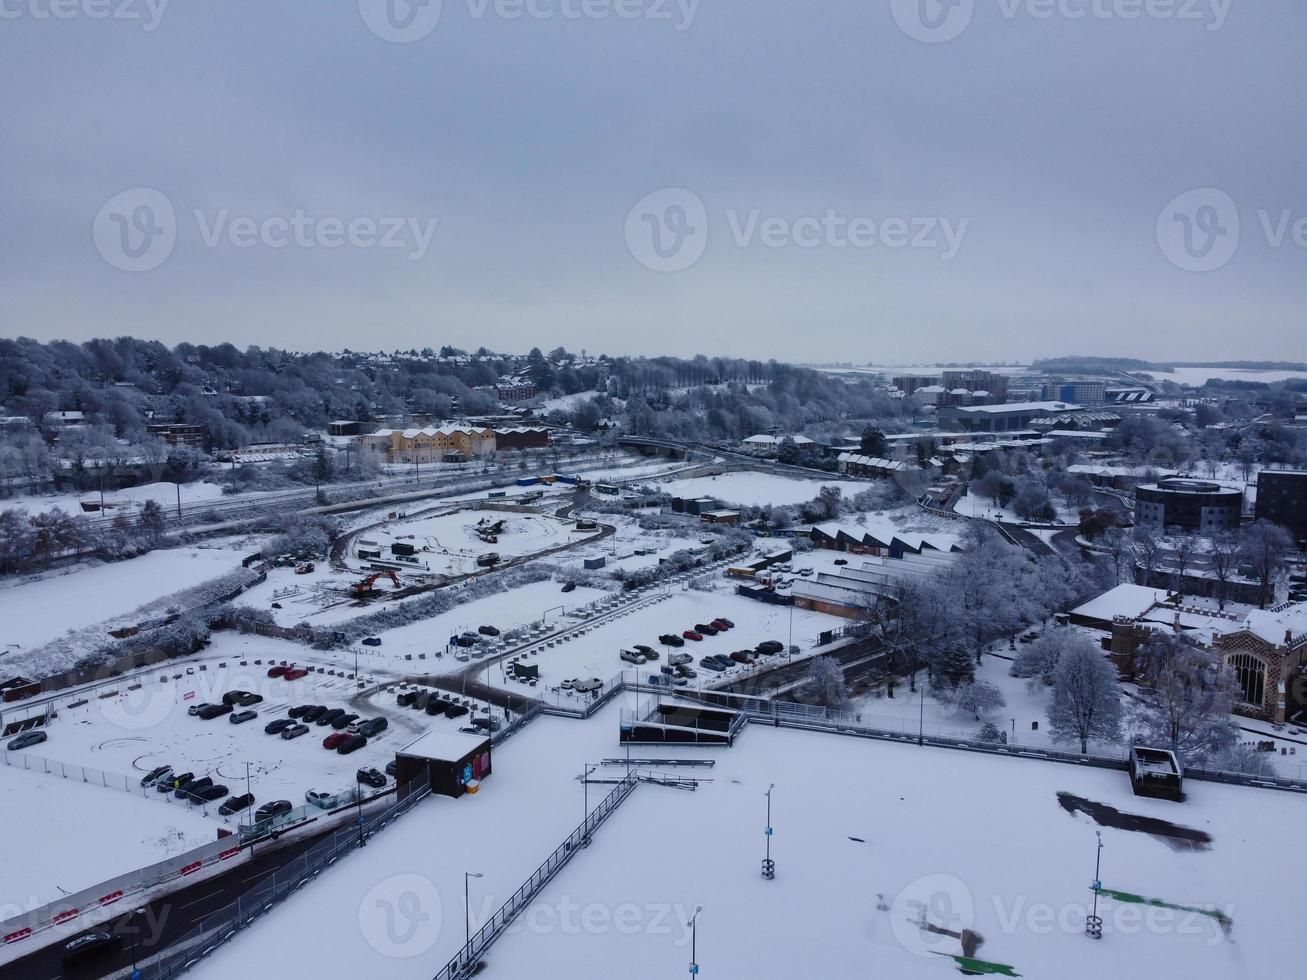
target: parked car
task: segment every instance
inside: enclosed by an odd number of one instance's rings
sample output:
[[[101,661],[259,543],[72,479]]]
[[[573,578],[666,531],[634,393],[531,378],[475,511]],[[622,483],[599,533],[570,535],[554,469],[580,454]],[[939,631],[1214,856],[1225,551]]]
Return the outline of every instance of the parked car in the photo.
[[[388,726],[388,719],[382,717],[378,717],[362,723],[358,726],[358,734],[368,737],[372,737],[384,731]]]
[[[710,624],[695,624],[694,630],[706,636],[712,636],[717,635],[720,631]]]
[[[294,668],[286,671],[282,676],[285,681],[294,681],[308,676],[309,670],[302,668]]]
[[[632,650],[622,650],[619,656],[622,661],[636,665],[641,665],[647,662],[647,658],[642,654]]]
[[[267,672],[267,678],[275,678],[283,676],[289,670],[293,668],[287,665],[286,665],[278,665],[271,668]]]
[[[716,672],[722,672],[727,668],[714,657],[705,657],[700,662],[700,666],[706,669]]]
[[[189,716],[197,716],[201,710],[211,707],[210,703],[204,702],[190,705],[187,712]]]
[[[37,730],[34,730],[22,733],[15,738],[9,741],[6,748],[10,751],[19,751],[30,746],[44,742],[48,739],[48,735],[45,731]]]
[[[306,704],[298,705],[288,710],[288,717],[292,719],[298,719],[302,717],[303,713],[311,708],[313,706]]]
[[[332,794],[319,791],[311,790],[306,792],[305,797],[306,802],[324,809],[329,809],[337,798]]]
[[[433,697],[428,702],[425,710],[428,715],[432,716],[445,714],[446,709],[449,703],[443,699]]]
[[[458,646],[462,648],[468,648],[476,645],[479,640],[479,638],[465,634],[457,637],[454,642]]]
[[[712,627],[720,632],[728,631],[731,627],[725,620],[719,619],[714,619],[711,624]]]
[[[685,646],[685,639],[675,634],[664,634],[659,637],[659,642],[666,645],[679,648]]]
[[[326,706],[322,705],[312,705],[300,714],[300,721],[304,723],[310,723],[314,721],[324,714],[327,710]]]
[[[185,772],[179,774],[175,773],[170,777],[159,781],[156,785],[156,791],[160,793],[167,793],[173,791],[194,779],[194,773],[190,772]]]
[[[478,632],[485,636],[494,637],[501,635],[501,631],[496,627],[489,625],[484,625],[478,628]]]
[[[729,619],[721,617],[715,620],[714,619],[714,624],[719,622],[725,624],[726,628],[730,629],[735,627],[735,623]]]
[[[378,647],[382,645],[381,639],[377,637],[367,637],[362,640],[362,644],[371,647]]]
[[[469,713],[469,709],[464,705],[453,703],[446,706],[446,715],[451,718],[457,718]]]
[[[211,777],[205,776],[204,777],[194,778],[180,785],[174,792],[175,798],[182,799],[192,793],[213,785],[213,781]]]
[[[338,754],[345,755],[350,754],[365,746],[368,742],[368,738],[360,733],[355,735],[348,735],[337,745],[336,750]]]
[[[392,777],[396,776],[398,765],[396,760],[392,760],[386,764],[385,770],[386,774]]]
[[[301,736],[309,732],[309,726],[302,724],[296,724],[287,728],[280,733],[280,737],[285,740],[291,740]]]
[[[398,694],[396,700],[398,707],[407,707],[411,706],[416,697],[417,692],[411,691],[406,691]]]
[[[644,655],[648,661],[656,661],[660,660],[660,653],[655,649],[649,646],[641,644],[636,644],[634,649]]]
[[[730,659],[736,663],[743,664],[748,664],[752,662],[752,658],[748,654],[743,651],[736,651],[729,655]]]
[[[365,768],[357,770],[356,776],[357,780],[373,788],[384,788],[387,783],[386,776],[374,768]]]
[[[780,653],[785,649],[784,644],[778,641],[772,640],[766,640],[758,644],[756,648],[758,653],[765,656]]]
[[[677,675],[687,680],[693,679],[697,677],[697,673],[693,668],[686,664],[676,666],[675,671]]]
[[[207,706],[197,713],[197,717],[203,720],[211,720],[221,716],[230,714],[234,711],[232,705],[228,704],[212,704]]]
[[[346,738],[350,737],[346,732],[334,732],[324,738],[322,744],[323,748],[329,750],[333,750],[343,742]]]
[[[357,720],[360,716],[352,714],[344,714],[332,721],[331,726],[337,731],[343,731],[350,725]]]
[[[250,693],[236,688],[225,693],[222,698],[222,704],[230,706],[237,704],[241,699]]]
[[[66,965],[96,959],[113,951],[121,949],[122,940],[109,931],[98,931],[81,935],[64,944],[62,959]]]
[[[845,559],[835,559],[833,564],[837,566],[843,566],[848,565],[848,561]]]
[[[344,708],[336,707],[326,711],[315,719],[316,724],[321,727],[329,725],[337,719],[341,717],[346,713]]]
[[[295,724],[294,718],[283,718],[272,721],[265,726],[264,731],[268,734],[278,734]]]
[[[172,767],[168,765],[164,765],[155,768],[140,779],[140,786],[145,787],[152,786],[172,773]]]
[[[693,663],[693,659],[692,655],[685,653],[677,653],[669,656],[669,666],[676,667],[685,664]]]
[[[682,635],[686,639],[694,641],[700,641],[704,638],[702,634],[694,630],[685,630]]]
[[[228,816],[240,811],[248,809],[255,801],[253,794],[248,793],[229,797],[219,808],[219,815]]]
[[[259,807],[255,815],[256,822],[261,822],[282,815],[291,811],[294,808],[289,800],[279,800],[266,803]]]
[[[263,696],[253,693],[247,693],[240,698],[237,703],[242,707],[248,707],[263,702]]]
[[[576,583],[572,582],[568,582],[562,587],[561,592],[565,593],[569,593],[575,591],[576,587]]]
[[[225,785],[215,784],[195,790],[187,790],[186,800],[193,805],[219,800],[229,795],[229,789]]]
[[[230,724],[241,724],[256,719],[258,716],[257,712],[250,710],[238,712],[230,715],[229,720]]]

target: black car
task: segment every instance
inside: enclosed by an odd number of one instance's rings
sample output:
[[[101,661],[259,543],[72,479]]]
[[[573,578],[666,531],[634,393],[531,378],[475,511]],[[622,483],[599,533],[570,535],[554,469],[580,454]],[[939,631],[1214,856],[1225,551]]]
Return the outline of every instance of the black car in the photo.
[[[300,720],[305,723],[312,722],[324,714],[327,710],[326,706],[320,705],[311,705],[300,714]]]
[[[756,649],[759,654],[765,656],[781,653],[785,647],[781,642],[773,640],[768,640],[762,642],[757,645]]]
[[[386,718],[378,717],[359,724],[358,729],[358,733],[366,737],[371,737],[376,735],[385,730],[388,726],[388,721]]]
[[[344,708],[337,707],[329,710],[318,716],[315,723],[319,726],[325,726],[329,725],[337,719],[341,717],[346,713]]]
[[[236,704],[250,693],[242,690],[236,689],[223,694],[222,703],[229,706]]]
[[[233,713],[233,706],[229,704],[215,704],[205,706],[195,716],[203,720],[211,720],[224,715]]]
[[[678,634],[664,634],[659,637],[659,642],[666,645],[679,648],[685,646],[685,639]]]
[[[307,705],[299,705],[289,709],[288,713],[289,719],[300,719],[305,712],[314,706],[305,704]]]
[[[397,774],[397,760],[392,760],[385,766],[385,772],[392,777]]]
[[[193,779],[183,784],[176,789],[174,793],[175,798],[182,799],[195,792],[204,789],[213,785],[213,781],[211,777],[205,776],[197,779]]]
[[[446,715],[451,718],[457,718],[469,713],[469,709],[465,705],[457,704],[449,704],[446,708]]]
[[[241,724],[256,719],[258,716],[257,712],[249,710],[233,713],[229,718],[230,724]]]
[[[497,637],[502,633],[499,629],[493,626],[488,625],[479,626],[478,632],[486,636],[493,637]]]
[[[229,795],[229,789],[225,785],[215,784],[196,790],[188,791],[187,798],[192,805],[219,800]]]
[[[339,731],[343,730],[359,718],[358,714],[343,714],[332,721],[331,726],[334,730]]]
[[[266,725],[264,731],[268,734],[278,734],[294,724],[296,719],[292,718],[284,718],[275,720]]]
[[[253,693],[247,693],[238,700],[238,704],[243,707],[248,707],[260,703],[264,700],[263,696]]]
[[[247,809],[253,804],[255,797],[249,793],[233,796],[228,799],[220,806],[219,811],[220,815],[227,816]]]
[[[564,593],[569,593],[575,591],[576,587],[576,583],[570,582],[564,585],[561,590]]]
[[[373,788],[384,788],[387,783],[386,776],[374,768],[363,768],[358,770],[356,776],[357,780]]]
[[[84,959],[89,959],[120,948],[122,944],[120,938],[107,931],[101,931],[84,934],[75,938],[64,945],[63,960],[66,963],[78,962]]]
[[[289,800],[279,800],[266,803],[259,807],[255,815],[256,822],[261,822],[289,812],[294,808]]]
[[[637,644],[634,649],[644,655],[648,661],[656,661],[660,659],[660,653],[655,649],[649,646],[641,644]]]
[[[338,754],[345,755],[350,754],[367,745],[368,741],[367,737],[361,734],[357,734],[348,736],[336,746],[336,750]]]
[[[694,628],[695,631],[705,636],[712,636],[717,635],[719,631],[713,626],[706,624],[696,624]]]
[[[715,658],[711,657],[705,657],[700,662],[700,666],[706,669],[718,672],[725,670],[726,668],[722,663]]]
[[[425,709],[427,714],[431,716],[442,715],[446,713],[447,701],[433,697],[428,702]]]
[[[160,781],[156,784],[156,791],[160,793],[166,793],[174,790],[194,779],[194,773],[190,772],[175,774],[171,777]]]

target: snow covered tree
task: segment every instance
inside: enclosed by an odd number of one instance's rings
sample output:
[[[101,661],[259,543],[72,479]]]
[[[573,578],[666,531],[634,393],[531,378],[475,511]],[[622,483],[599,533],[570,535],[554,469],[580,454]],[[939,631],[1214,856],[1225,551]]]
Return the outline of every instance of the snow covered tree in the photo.
[[[1064,651],[1068,647],[1070,636],[1060,631],[1054,631],[1040,636],[1032,642],[1021,647],[1014,658],[1009,672],[1010,676],[1029,679],[1044,685],[1051,685],[1059,661]]]
[[[1006,706],[1006,699],[1000,690],[990,682],[979,680],[960,686],[957,690],[953,699],[954,707],[959,711],[970,711],[977,720]]]
[[[1274,600],[1276,585],[1284,569],[1288,555],[1295,551],[1293,537],[1281,526],[1265,520],[1261,520],[1242,529],[1240,536],[1243,558],[1251,567],[1260,587],[1260,604],[1262,608]]]
[[[1140,647],[1135,656],[1135,670],[1141,681],[1141,702],[1135,720],[1141,738],[1148,743],[1174,751],[1183,762],[1202,762],[1230,748],[1237,741],[1238,729],[1229,715],[1237,693],[1234,677],[1216,654],[1195,645],[1185,637],[1159,632]]]
[[[155,499],[147,499],[143,505],[140,517],[140,527],[143,533],[153,541],[157,541],[163,532],[165,524],[165,518],[162,506]]]
[[[818,657],[812,661],[806,693],[817,703],[833,709],[841,710],[848,705],[849,695],[842,668],[833,657]]]
[[[1114,667],[1088,640],[1070,644],[1062,652],[1053,674],[1053,692],[1048,714],[1052,738],[1059,741],[1080,740],[1081,752],[1088,752],[1088,740],[1115,741],[1120,740],[1122,712],[1120,685]]]
[[[1214,755],[1209,761],[1209,766],[1214,769],[1256,776],[1277,776],[1277,772],[1267,753],[1259,752],[1254,745],[1236,744]]]
[[[993,722],[986,722],[979,731],[976,737],[977,741],[985,743],[998,744],[1007,744],[1008,739],[1007,733],[998,728]]]

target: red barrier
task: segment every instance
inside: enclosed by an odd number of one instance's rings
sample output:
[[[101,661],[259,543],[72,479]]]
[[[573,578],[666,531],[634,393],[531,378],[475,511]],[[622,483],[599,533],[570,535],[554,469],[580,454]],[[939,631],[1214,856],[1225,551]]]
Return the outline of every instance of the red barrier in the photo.
[[[99,898],[98,901],[101,906],[112,904],[120,900],[125,896],[123,890],[117,890]]]
[[[219,861],[226,860],[240,853],[240,847],[235,847],[219,853],[217,857]]]
[[[80,912],[78,909],[69,909],[52,916],[51,923],[57,925],[75,918],[79,916]]]
[[[9,934],[4,937],[3,942],[6,945],[16,942],[29,937],[32,933],[31,928],[25,928]]]
[[[185,876],[200,870],[203,865],[199,860],[183,867],[179,871],[180,875]]]

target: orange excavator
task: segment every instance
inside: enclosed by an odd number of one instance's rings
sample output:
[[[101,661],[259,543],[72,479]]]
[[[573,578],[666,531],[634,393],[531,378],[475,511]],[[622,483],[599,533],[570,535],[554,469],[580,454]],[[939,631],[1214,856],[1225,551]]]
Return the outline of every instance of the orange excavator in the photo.
[[[375,591],[374,586],[379,579],[387,577],[391,580],[397,590],[400,586],[400,581],[394,571],[386,569],[373,574],[356,583],[352,588],[353,595],[357,597],[370,595]]]

